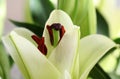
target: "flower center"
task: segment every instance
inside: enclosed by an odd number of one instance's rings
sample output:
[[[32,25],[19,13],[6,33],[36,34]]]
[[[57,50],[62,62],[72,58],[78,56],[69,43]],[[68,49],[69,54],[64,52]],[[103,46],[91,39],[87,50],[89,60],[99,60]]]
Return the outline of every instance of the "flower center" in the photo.
[[[63,36],[65,32],[64,26],[59,23],[55,23],[51,25],[52,26],[47,25],[47,29],[49,33],[50,39],[51,44],[55,47],[56,47],[58,43],[59,43]]]
[[[58,42],[59,43],[63,36],[65,32],[65,30],[63,26],[59,23],[55,23],[51,25],[52,26],[47,25],[47,29],[49,33],[51,45],[52,44],[54,47],[57,46]],[[38,36],[34,35],[31,36],[34,41],[38,44],[38,48],[41,52],[42,54],[47,55],[47,48],[45,44],[44,37],[39,38]]]

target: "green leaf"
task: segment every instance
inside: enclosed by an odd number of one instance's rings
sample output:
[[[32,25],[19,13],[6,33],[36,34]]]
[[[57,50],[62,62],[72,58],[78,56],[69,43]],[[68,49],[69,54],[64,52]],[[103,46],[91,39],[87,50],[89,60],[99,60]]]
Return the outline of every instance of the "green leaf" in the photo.
[[[96,18],[95,7],[93,3],[93,0],[59,0],[59,4],[58,8],[68,13],[72,19],[73,23],[76,25],[80,26],[81,28],[81,37],[83,37],[90,34],[96,33]]]
[[[30,30],[40,37],[42,36],[43,30],[45,28],[41,27],[40,27],[36,25],[22,22],[18,22],[16,21],[10,20],[12,23],[19,27],[23,27],[29,29]]]
[[[2,72],[2,79],[10,79],[10,70],[9,63],[8,56],[1,42],[0,43],[0,77]]]
[[[14,62],[11,56],[8,56],[10,65],[11,68],[13,66]]]
[[[106,53],[108,51],[112,48],[116,46],[116,45],[113,41],[106,37],[101,35],[89,35],[91,36],[87,36],[81,39],[80,42],[79,54],[80,58],[79,56],[80,60],[80,71],[79,69],[80,73],[80,79],[86,79],[87,76],[91,70],[95,65]]]
[[[109,37],[109,28],[107,22],[100,12],[97,10],[96,9],[97,17],[97,32],[98,34],[102,34]]]
[[[37,25],[41,25],[41,27],[44,27],[45,25],[45,23],[48,18],[50,13],[54,8],[52,4],[49,0],[30,0],[30,5],[32,16],[32,17],[34,21]]]
[[[116,38],[115,40],[114,38],[114,42],[118,44],[120,44],[120,38]]]
[[[89,77],[92,77],[94,79],[111,79],[107,73],[98,65],[100,64],[96,64],[95,66],[91,71],[89,75],[91,76]]]

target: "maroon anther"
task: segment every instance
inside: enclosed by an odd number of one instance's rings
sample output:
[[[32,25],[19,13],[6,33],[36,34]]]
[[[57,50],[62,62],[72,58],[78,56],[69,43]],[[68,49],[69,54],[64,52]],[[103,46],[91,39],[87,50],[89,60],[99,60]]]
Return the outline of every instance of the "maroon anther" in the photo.
[[[62,27],[63,26],[59,23],[55,23],[50,26],[51,28],[56,30],[59,31]]]
[[[31,36],[34,41],[38,44],[38,48],[41,52],[42,54],[47,55],[47,48],[45,44],[44,43],[44,37],[40,38],[38,36],[34,35]]]
[[[60,30],[60,40],[61,40],[65,32],[65,30],[63,26],[62,26]]]
[[[50,39],[51,44],[53,45],[54,40],[53,39],[53,35],[52,28],[48,25],[47,24],[47,29],[49,33]]]
[[[59,23],[55,23],[51,25],[52,26],[47,25],[47,29],[49,33],[50,39],[51,44],[53,45],[54,41],[53,37],[53,33],[52,29],[57,30],[55,31],[59,31],[60,35],[60,38],[58,42],[59,43],[63,36],[65,32],[64,26],[63,26]]]

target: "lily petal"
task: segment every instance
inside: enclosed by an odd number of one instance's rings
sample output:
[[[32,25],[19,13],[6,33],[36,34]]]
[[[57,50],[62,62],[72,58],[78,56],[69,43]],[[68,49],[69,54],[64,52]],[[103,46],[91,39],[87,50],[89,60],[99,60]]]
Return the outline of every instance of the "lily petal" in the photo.
[[[72,30],[73,28],[73,23],[71,19],[68,14],[61,10],[53,10],[55,11],[51,11],[53,12],[51,13],[49,18],[46,23],[46,25],[52,25],[54,23],[58,23],[62,24],[65,28],[67,30]]]
[[[79,60],[80,64],[80,71],[79,69],[80,73],[80,79],[86,79],[89,73],[94,66],[100,59],[103,55],[105,55],[106,52],[112,48],[116,46],[116,44],[111,40],[104,36],[100,35],[92,35],[88,36],[84,38],[81,39],[80,42],[79,54],[80,62]]]
[[[74,27],[73,31],[69,32],[70,33],[65,33],[65,34],[60,42],[57,47],[53,50],[51,54],[48,58],[57,68],[61,73],[64,73],[64,70],[66,70],[71,73],[72,71],[72,67],[73,67],[76,60],[77,50],[79,43],[80,35],[80,31],[79,27],[75,26]]]
[[[12,31],[9,36],[3,38],[3,41],[6,46],[8,49],[11,55],[21,70],[26,79],[55,79],[59,78],[60,74],[60,73],[54,66],[54,64],[53,66],[41,52],[40,54],[40,52],[36,47],[35,45],[30,42],[30,41],[23,37],[22,37],[14,31]]]
[[[15,28],[14,31],[19,35],[22,37],[23,37],[31,42],[37,46],[37,45],[33,39],[31,37],[32,35],[36,35],[34,33],[25,28]]]
[[[50,16],[47,22],[46,23],[45,28],[43,33],[43,37],[45,37],[45,43],[48,49],[47,57],[48,56],[49,56],[54,47],[51,45],[50,40],[49,34],[47,29],[46,28],[47,25],[52,25],[54,23],[59,23],[64,26],[64,27],[66,31],[67,32],[72,30],[73,29],[73,25],[72,21],[69,16],[70,15],[68,15],[64,12],[60,10],[54,10],[50,15]]]
[[[72,79],[70,74],[66,69],[62,74],[60,78],[58,79]]]

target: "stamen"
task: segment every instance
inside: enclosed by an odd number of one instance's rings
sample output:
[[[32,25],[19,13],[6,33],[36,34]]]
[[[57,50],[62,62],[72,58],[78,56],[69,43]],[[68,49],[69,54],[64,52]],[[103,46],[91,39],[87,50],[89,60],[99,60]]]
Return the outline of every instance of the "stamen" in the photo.
[[[62,27],[63,26],[59,23],[55,23],[50,26],[51,28],[56,30],[59,31]]]
[[[49,33],[49,36],[50,36],[50,41],[53,46],[56,46],[60,41],[61,40],[65,32],[64,26],[61,25],[60,23],[54,23],[54,24],[52,24],[51,26],[47,25],[47,29]],[[55,35],[58,34],[58,36]],[[56,30],[56,31],[53,31]],[[55,39],[57,39],[55,40]],[[58,32],[57,31],[58,31]],[[57,41],[57,42],[56,42]]]
[[[53,45],[54,40],[53,39],[53,33],[52,28],[48,25],[47,24],[47,29],[49,33],[50,39],[51,44]]]
[[[42,54],[47,55],[47,48],[45,44],[44,43],[44,37],[40,38],[35,35],[30,36],[32,37],[34,41],[38,44],[38,48],[41,52]]]
[[[65,30],[63,26],[62,26],[60,30],[60,40],[61,40],[65,32]]]

